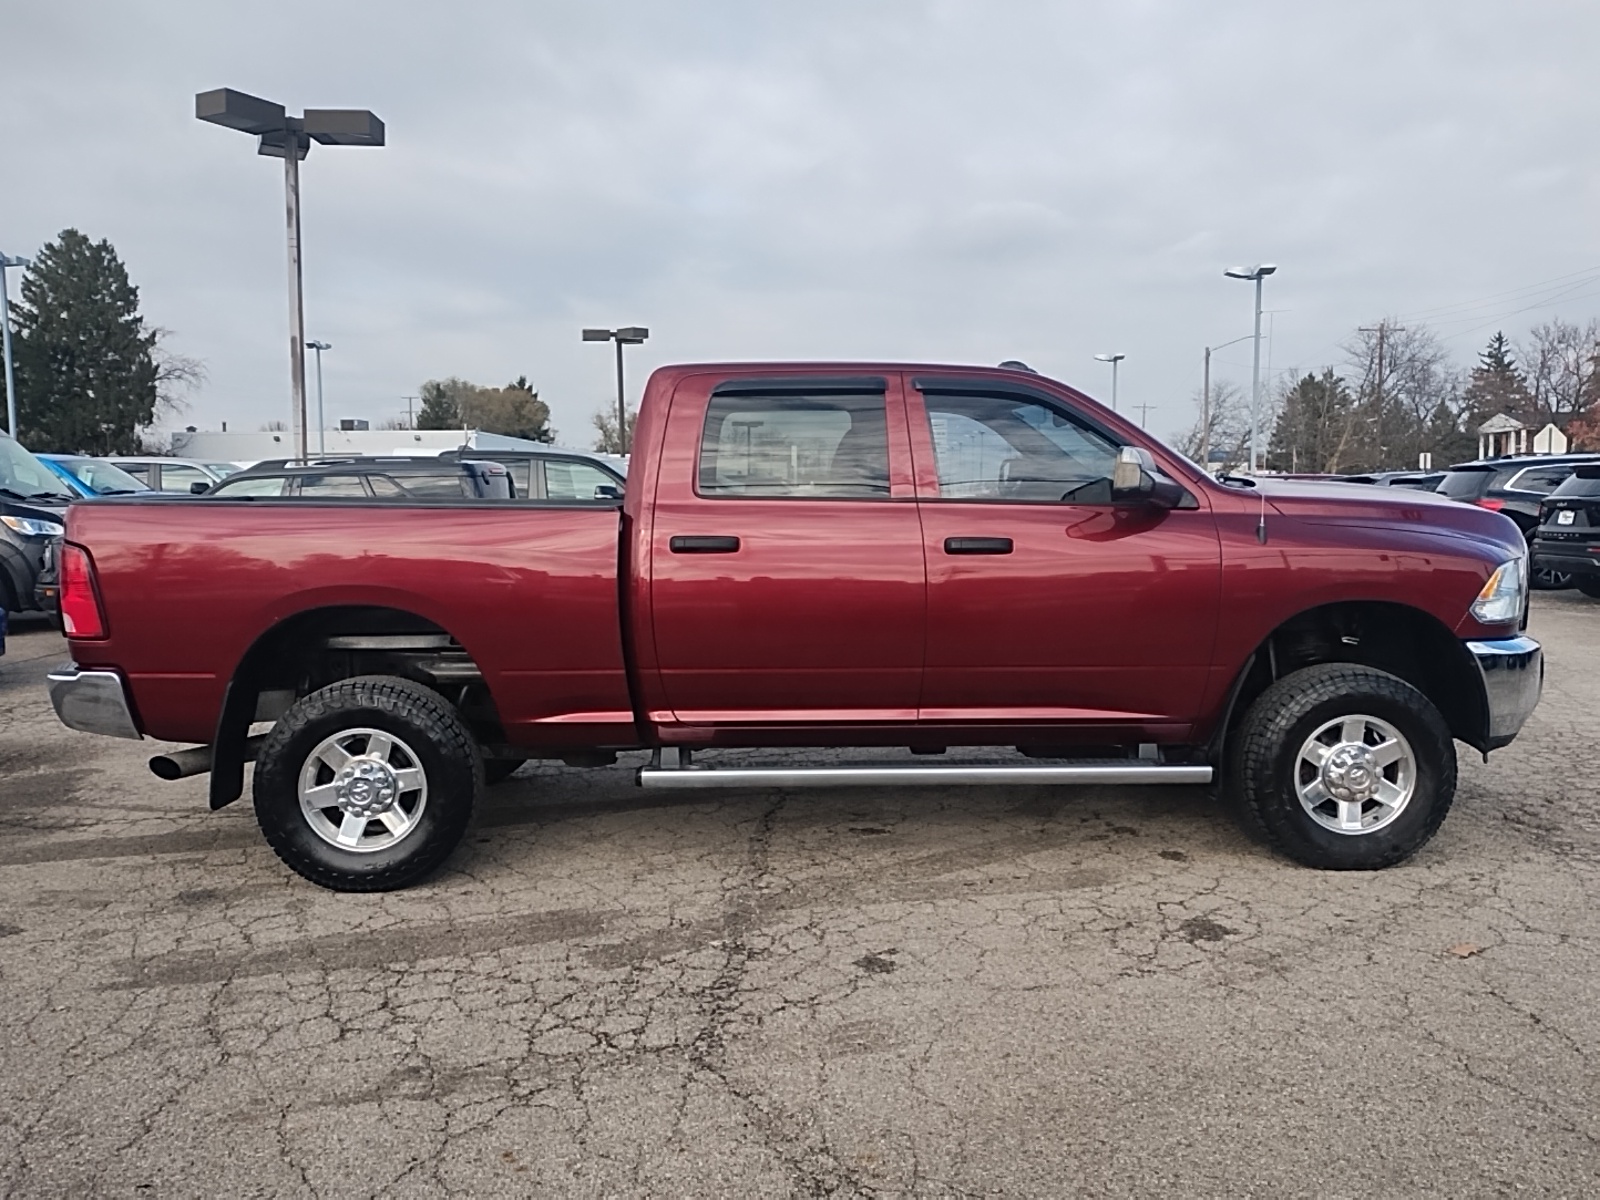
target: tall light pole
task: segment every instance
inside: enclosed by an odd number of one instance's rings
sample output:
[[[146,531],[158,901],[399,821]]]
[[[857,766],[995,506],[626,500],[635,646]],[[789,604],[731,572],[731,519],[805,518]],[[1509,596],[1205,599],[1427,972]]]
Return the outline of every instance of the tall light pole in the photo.
[[[1258,456],[1262,298],[1262,283],[1265,277],[1274,273],[1277,268],[1276,264],[1260,264],[1249,268],[1231,268],[1224,271],[1225,277],[1255,281],[1253,366],[1251,404],[1251,422],[1249,452],[1249,469],[1253,473],[1257,470]]]
[[[21,257],[13,257],[0,253],[0,331],[0,337],[3,341],[3,360],[5,380],[8,431],[11,437],[17,438],[18,426],[11,331],[9,320],[8,269],[12,267],[25,268],[31,266],[31,260]]]
[[[1118,364],[1127,356],[1121,352],[1113,354],[1098,354],[1094,356],[1096,360],[1109,363],[1112,368],[1112,405],[1113,411],[1117,411],[1118,405]]]
[[[1205,346],[1204,354],[1202,397],[1200,464],[1203,470],[1209,471],[1210,438],[1211,434],[1210,373],[1211,356],[1214,351],[1247,339],[1253,335],[1244,335],[1215,346]]]
[[[306,341],[306,346],[314,351],[316,356],[316,364],[318,428],[319,455],[325,455],[325,432],[326,428],[324,411],[322,365],[322,352],[332,348],[331,344],[315,340]]]
[[[614,341],[616,346],[617,403],[618,431],[620,454],[627,455],[630,450],[630,440],[626,411],[624,380],[623,346],[643,343],[649,335],[648,327],[623,327],[615,329],[586,328],[582,330],[582,340],[587,342]]]
[[[290,117],[282,105],[227,88],[196,94],[196,118],[258,136],[258,154],[283,158],[285,165],[286,214],[290,300],[290,352],[293,430],[299,459],[308,458],[303,303],[299,183],[299,161],[308,154],[312,140],[328,145],[384,146],[385,124],[369,110],[307,109],[301,117]]]

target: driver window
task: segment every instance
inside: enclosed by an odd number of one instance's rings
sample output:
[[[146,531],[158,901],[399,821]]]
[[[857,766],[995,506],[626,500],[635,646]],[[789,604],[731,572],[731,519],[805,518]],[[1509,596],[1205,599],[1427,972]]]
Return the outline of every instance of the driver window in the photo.
[[[925,401],[929,417],[942,498],[1105,504],[1111,503],[1111,480],[1119,447],[1113,441],[1043,401],[1019,397],[926,394]]]

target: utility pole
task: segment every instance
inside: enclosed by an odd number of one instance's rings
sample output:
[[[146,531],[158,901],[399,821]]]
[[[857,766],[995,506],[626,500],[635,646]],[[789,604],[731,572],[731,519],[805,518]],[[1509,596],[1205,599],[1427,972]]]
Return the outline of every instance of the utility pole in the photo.
[[[401,397],[407,401],[407,414],[408,428],[414,431],[416,427],[415,424],[415,417],[413,409],[413,402],[419,400],[420,396],[410,395]]]
[[[1131,406],[1138,409],[1141,415],[1140,424],[1141,428],[1145,428],[1147,423],[1147,414],[1150,407],[1153,407],[1148,402],[1144,402],[1137,405]]]
[[[1200,454],[1200,465],[1203,471],[1210,472],[1209,459],[1211,427],[1210,404],[1210,365],[1212,349],[1207,345],[1204,349]]]
[[[12,438],[16,438],[18,431],[17,406],[13,362],[13,353],[10,323],[7,268],[31,266],[31,261],[27,258],[10,256],[0,253],[0,336],[3,340],[3,359],[8,431]]]
[[[1388,331],[1403,332],[1406,327],[1390,326],[1385,318],[1377,327],[1358,327],[1359,332],[1377,334],[1376,375],[1374,392],[1376,413],[1375,420],[1375,437],[1378,457],[1377,464],[1379,470],[1387,466],[1383,442],[1383,431],[1385,360],[1386,338]]]

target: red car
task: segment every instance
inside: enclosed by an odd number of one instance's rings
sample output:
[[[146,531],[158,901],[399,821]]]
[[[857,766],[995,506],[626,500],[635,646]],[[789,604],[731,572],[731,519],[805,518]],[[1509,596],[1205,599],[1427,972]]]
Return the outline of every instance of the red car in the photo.
[[[881,364],[684,365],[657,370],[645,390],[625,499],[432,502],[111,498],[72,506],[62,564],[62,608],[75,663],[50,676],[57,714],[74,729],[199,744],[152,761],[168,777],[210,770],[213,808],[238,798],[252,757],[254,808],[267,839],[290,867],[328,888],[371,891],[405,885],[443,862],[461,837],[481,788],[531,757],[599,766],[627,749],[653,751],[640,783],[664,788],[1005,783],[1219,783],[1248,821],[1294,859],[1322,868],[1376,868],[1402,860],[1430,838],[1452,803],[1456,739],[1484,753],[1511,741],[1539,699],[1541,648],[1524,634],[1528,575],[1525,539],[1505,516],[1428,495],[1344,484],[1216,479],[1072,388],[1023,370]],[[909,747],[906,764],[723,769],[694,757],[714,747]],[[1016,746],[1012,763],[963,764],[959,747]]]

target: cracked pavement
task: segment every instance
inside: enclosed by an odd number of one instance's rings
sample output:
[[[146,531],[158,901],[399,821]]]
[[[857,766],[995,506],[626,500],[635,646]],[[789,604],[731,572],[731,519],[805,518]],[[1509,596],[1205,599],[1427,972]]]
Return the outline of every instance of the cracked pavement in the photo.
[[[1317,874],[1252,844],[1198,788],[1012,788],[643,794],[625,767],[588,771],[532,764],[492,792],[467,843],[427,884],[387,896],[333,895],[281,866],[257,833],[248,801],[210,814],[202,778],[163,784],[143,764],[160,747],[73,734],[54,721],[41,681],[67,653],[58,635],[37,626],[15,629],[0,676],[0,1189],[13,1196],[814,1195],[1578,1195],[1600,1191],[1600,817],[1587,753],[1600,707],[1600,604],[1572,592],[1534,596],[1532,629],[1549,654],[1545,699],[1522,738],[1484,765],[1463,747],[1457,805],[1436,840],[1411,862],[1380,873]]]

